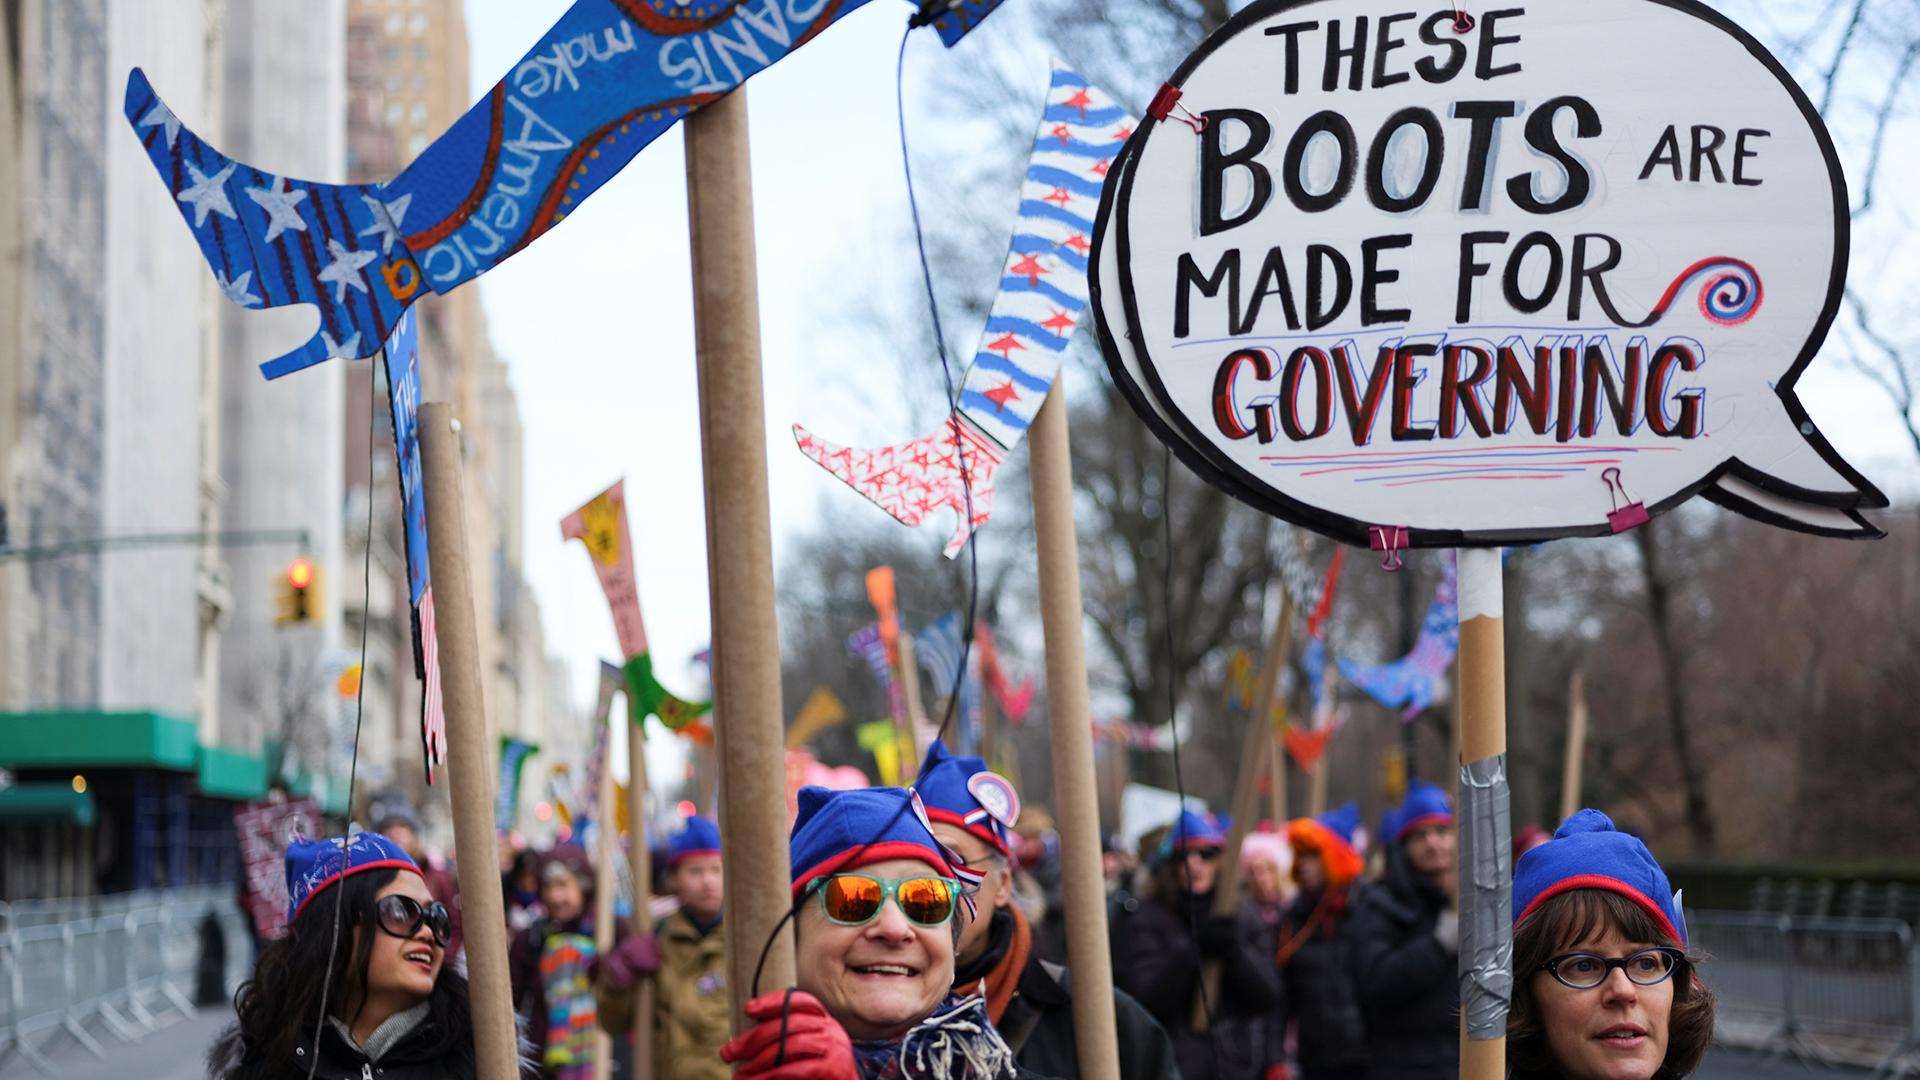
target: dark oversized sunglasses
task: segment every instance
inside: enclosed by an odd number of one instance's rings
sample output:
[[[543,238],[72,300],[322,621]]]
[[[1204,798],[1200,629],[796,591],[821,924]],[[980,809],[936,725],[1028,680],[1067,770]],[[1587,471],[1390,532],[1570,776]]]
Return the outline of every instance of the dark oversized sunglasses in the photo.
[[[1546,970],[1565,986],[1579,990],[1596,988],[1604,983],[1614,969],[1623,970],[1630,981],[1639,986],[1656,986],[1670,977],[1685,956],[1680,949],[1666,947],[1656,947],[1637,952],[1627,957],[1610,959],[1584,953],[1568,953],[1555,956],[1541,964],[1539,970]]]
[[[909,921],[924,927],[943,925],[953,915],[958,886],[955,880],[934,876],[925,876],[903,879],[881,878],[858,874],[842,874],[831,877],[819,892],[823,910],[830,921],[847,926],[862,926],[878,916],[887,897],[894,897],[902,913]]]
[[[411,897],[401,894],[390,894],[379,899],[376,904],[377,923],[383,931],[393,936],[404,939],[413,937],[424,922],[431,931],[436,942],[443,948],[449,946],[451,935],[450,913],[441,902],[432,902],[424,907]]]

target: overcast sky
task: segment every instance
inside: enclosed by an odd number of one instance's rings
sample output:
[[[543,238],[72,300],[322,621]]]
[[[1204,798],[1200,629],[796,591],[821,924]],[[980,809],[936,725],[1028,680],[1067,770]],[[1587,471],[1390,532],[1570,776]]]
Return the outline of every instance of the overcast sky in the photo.
[[[525,427],[526,572],[543,606],[548,647],[571,665],[576,700],[590,702],[596,661],[619,658],[611,619],[581,545],[560,542],[558,520],[615,479],[625,476],[640,585],[656,669],[669,688],[688,694],[701,689],[688,660],[710,640],[682,143],[678,129],[659,139],[561,226],[480,281],[495,348],[509,364]],[[909,417],[926,415],[939,394],[938,365],[928,357],[923,378],[904,384],[896,360],[846,322],[868,292],[885,304],[904,294],[887,283],[919,269],[912,263],[894,112],[894,61],[907,6],[894,0],[876,0],[749,84],[775,563],[787,538],[817,528],[828,515],[881,513],[798,454],[787,428],[797,421],[833,441],[877,446],[918,436]],[[1892,409],[1866,381],[1823,356],[1800,381],[1801,398],[1841,453],[1892,495],[1911,491],[1915,465]],[[497,82],[568,6],[568,0],[467,0],[474,98]],[[916,160],[964,153],[984,129],[952,131],[913,121]],[[908,52],[910,105],[916,70],[943,60],[936,39],[919,33]],[[960,48],[1014,48],[1012,34],[981,33]],[[952,524],[945,517],[925,538],[936,547]],[[1036,65],[1035,98],[1044,90],[1044,69]]]

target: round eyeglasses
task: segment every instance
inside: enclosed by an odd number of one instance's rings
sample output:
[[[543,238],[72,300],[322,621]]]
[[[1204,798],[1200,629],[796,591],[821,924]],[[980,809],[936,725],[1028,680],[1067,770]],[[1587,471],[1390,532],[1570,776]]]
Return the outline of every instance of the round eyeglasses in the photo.
[[[903,879],[883,878],[859,874],[832,875],[818,892],[823,911],[829,920],[841,925],[861,926],[878,917],[888,895],[893,897],[902,913],[908,920],[922,927],[932,927],[945,924],[954,912],[959,883],[951,879],[935,876],[921,876]]]
[[[1601,986],[1616,968],[1625,972],[1629,980],[1638,986],[1654,986],[1670,978],[1686,955],[1681,949],[1667,947],[1656,947],[1640,951],[1626,957],[1609,959],[1586,953],[1566,953],[1555,956],[1542,963],[1537,970],[1545,970],[1565,986],[1578,990],[1592,989]]]

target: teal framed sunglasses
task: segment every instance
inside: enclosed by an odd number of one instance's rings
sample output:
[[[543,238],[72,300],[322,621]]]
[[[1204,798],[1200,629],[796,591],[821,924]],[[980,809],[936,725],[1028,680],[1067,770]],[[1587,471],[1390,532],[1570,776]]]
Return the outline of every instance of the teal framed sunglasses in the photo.
[[[892,898],[903,915],[913,924],[929,928],[944,925],[953,916],[960,893],[959,883],[954,879],[933,875],[923,875],[907,878],[885,878],[855,873],[831,875],[817,891],[823,912],[829,921],[844,926],[862,926],[877,918],[888,897]]]

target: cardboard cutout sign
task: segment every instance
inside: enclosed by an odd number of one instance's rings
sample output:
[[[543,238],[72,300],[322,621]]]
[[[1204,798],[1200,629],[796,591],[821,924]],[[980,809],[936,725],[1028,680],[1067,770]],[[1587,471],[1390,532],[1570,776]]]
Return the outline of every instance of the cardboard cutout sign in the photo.
[[[1359,545],[1376,533],[1411,547],[1523,541],[1622,531],[1697,494],[1774,524],[1833,536],[1879,535],[1858,511],[1887,501],[1821,438],[1793,393],[1840,303],[1849,247],[1845,183],[1828,134],[1805,96],[1757,42],[1722,16],[1689,0],[1607,0],[1478,11],[1464,33],[1451,6],[1408,11],[1363,0],[1266,1],[1243,10],[1181,66],[1114,167],[1096,235],[1091,285],[1109,368],[1140,414],[1202,476],[1259,508]]]
[[[269,174],[222,155],[181,123],[137,67],[129,73],[123,112],[176,201],[228,299],[248,308],[306,303],[319,308],[320,330],[301,348],[261,365],[270,380],[329,359],[371,356],[407,308],[428,290],[441,294],[490,269],[556,226],[657,136],[806,43],[869,0],[577,0],[507,76],[392,180],[384,184],[340,185]],[[959,0],[923,8],[912,24],[932,26],[950,48],[1001,0]]]
[[[427,784],[434,784],[436,768],[446,757],[446,725],[440,683],[438,649],[428,554],[423,478],[420,453],[418,411],[421,400],[417,321],[411,313],[403,313],[385,344],[391,415],[393,423],[407,562],[416,677],[422,681],[421,732]]]

